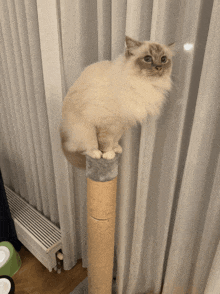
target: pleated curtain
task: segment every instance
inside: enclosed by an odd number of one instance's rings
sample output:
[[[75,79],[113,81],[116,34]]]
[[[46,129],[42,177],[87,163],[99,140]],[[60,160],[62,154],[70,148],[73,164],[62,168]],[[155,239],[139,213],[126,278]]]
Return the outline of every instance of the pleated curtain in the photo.
[[[140,41],[149,40],[165,44],[176,43],[176,54],[173,61],[173,86],[158,122],[152,117],[147,117],[144,123],[127,131],[121,139],[123,153],[120,162],[118,179],[114,271],[117,277],[118,294],[142,294],[150,292],[157,294],[220,294],[220,156],[220,81],[219,77],[220,43],[220,2],[216,0],[118,0],[62,0],[58,1],[52,0],[0,0],[0,101],[1,105],[0,126],[0,165],[4,183],[12,189],[61,229],[64,258],[64,270],[70,270],[81,257],[85,268],[88,264],[87,256],[86,207],[86,172],[70,166],[62,154],[58,129],[61,118],[62,102],[69,88],[88,64],[107,59],[112,60],[124,51],[125,34]]]

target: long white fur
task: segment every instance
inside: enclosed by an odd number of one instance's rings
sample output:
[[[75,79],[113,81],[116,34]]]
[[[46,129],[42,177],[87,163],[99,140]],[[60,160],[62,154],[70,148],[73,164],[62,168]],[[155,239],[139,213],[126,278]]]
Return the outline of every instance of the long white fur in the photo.
[[[129,57],[129,59],[122,55],[112,62],[108,61],[103,61],[95,63],[89,66],[84,70],[79,78],[69,90],[64,100],[62,115],[61,133],[65,133],[68,140],[64,143],[68,151],[82,151],[88,149],[89,144],[86,144],[83,136],[87,138],[87,143],[91,140],[91,146],[94,146],[94,135],[95,129],[107,129],[114,133],[120,138],[124,131],[139,122],[141,123],[148,115],[159,115],[164,101],[166,92],[170,90],[172,82],[169,73],[162,77],[146,77],[146,74],[140,72],[136,65],[135,67],[134,59],[143,54],[143,46],[134,50],[134,56]],[[171,57],[172,53],[165,45],[164,49]],[[144,42],[145,50],[149,42]]]
[[[170,90],[171,86],[171,80],[169,76],[165,78],[160,78],[160,83],[157,79],[148,81],[145,76],[141,77],[135,73],[135,69],[133,67],[132,61],[125,63],[125,56],[121,56],[112,63],[108,61],[104,61],[93,64],[87,67],[74,85],[70,88],[69,95],[74,100],[71,102],[75,104],[75,111],[82,111],[82,115],[90,122],[98,126],[104,123],[114,123],[117,118],[119,118],[123,121],[135,124],[135,121],[141,122],[148,114],[153,115],[158,115],[160,112],[164,98],[164,92]],[[84,109],[78,109],[78,105],[84,105]],[[75,90],[75,94],[71,95]]]

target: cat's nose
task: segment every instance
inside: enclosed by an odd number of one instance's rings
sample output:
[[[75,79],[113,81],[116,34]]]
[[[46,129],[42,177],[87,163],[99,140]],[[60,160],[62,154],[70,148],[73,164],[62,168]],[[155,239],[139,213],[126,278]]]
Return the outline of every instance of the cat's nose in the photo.
[[[161,65],[158,65],[154,67],[159,71],[163,70],[162,69],[162,66]]]

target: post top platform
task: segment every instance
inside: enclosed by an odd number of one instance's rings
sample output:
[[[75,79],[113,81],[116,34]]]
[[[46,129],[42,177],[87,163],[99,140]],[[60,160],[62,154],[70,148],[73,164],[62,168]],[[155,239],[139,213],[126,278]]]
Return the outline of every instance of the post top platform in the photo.
[[[103,158],[97,159],[95,159],[87,155],[86,156],[86,177],[87,177],[94,181],[100,182],[104,182],[113,180],[118,174],[118,165],[121,154],[116,153],[115,158],[108,160]]]

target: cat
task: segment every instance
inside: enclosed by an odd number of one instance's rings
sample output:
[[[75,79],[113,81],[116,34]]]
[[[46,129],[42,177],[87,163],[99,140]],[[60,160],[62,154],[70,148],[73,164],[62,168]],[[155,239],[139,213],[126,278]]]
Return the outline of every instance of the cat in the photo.
[[[125,52],[113,61],[103,61],[92,64],[87,67],[69,90],[63,102],[62,113],[62,119],[60,128],[61,144],[64,154],[69,162],[74,166],[84,169],[86,168],[86,161],[85,154],[97,159],[102,157],[108,160],[113,159],[116,153],[122,153],[122,147],[117,143],[125,131],[138,123],[142,123],[145,118],[149,115],[159,116],[162,106],[167,94],[172,86],[171,74],[172,68],[172,58],[175,52],[174,48],[175,44],[165,45],[154,42],[146,41],[141,42],[126,36],[125,40],[126,44]]]

